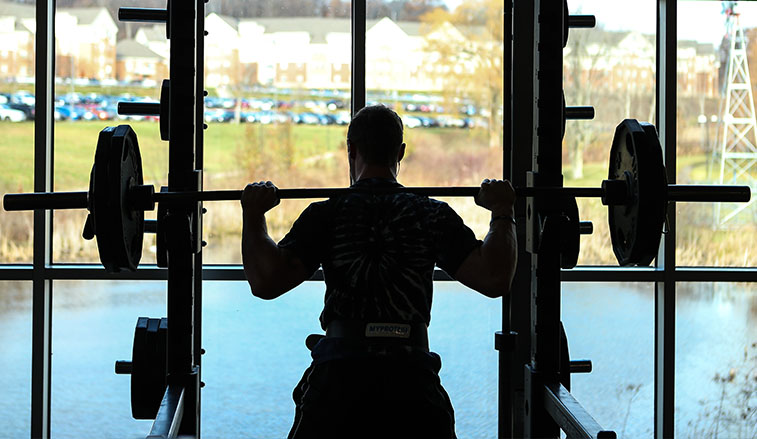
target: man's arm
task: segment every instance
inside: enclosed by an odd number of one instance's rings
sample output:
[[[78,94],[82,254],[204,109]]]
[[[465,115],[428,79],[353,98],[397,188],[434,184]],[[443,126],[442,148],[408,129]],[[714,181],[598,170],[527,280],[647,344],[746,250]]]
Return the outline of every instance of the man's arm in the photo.
[[[253,295],[260,298],[268,300],[276,298],[294,288],[308,278],[309,274],[300,260],[288,250],[280,248],[268,235],[265,217],[265,212],[276,206],[280,201],[277,195],[275,186],[270,182],[248,184],[243,193],[241,201],[243,209],[242,253],[244,271]]]
[[[484,180],[479,194],[476,198],[476,203],[492,212],[489,231],[484,240],[482,245],[473,250],[465,259],[454,275],[456,279],[465,285],[489,297],[500,297],[509,293],[517,262],[517,242],[515,225],[513,221],[515,193],[509,181],[491,180]]]

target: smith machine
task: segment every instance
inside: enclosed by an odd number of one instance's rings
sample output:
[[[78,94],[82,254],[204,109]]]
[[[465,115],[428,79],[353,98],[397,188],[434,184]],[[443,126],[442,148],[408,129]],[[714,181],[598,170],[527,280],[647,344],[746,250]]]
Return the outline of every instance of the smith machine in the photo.
[[[565,106],[562,89],[562,52],[567,40],[569,27],[594,27],[593,16],[568,16],[565,2],[538,0],[533,1],[533,40],[506,45],[506,78],[512,77],[511,49],[533,51],[533,111],[532,162],[524,184],[515,188],[521,199],[517,213],[525,245],[530,283],[530,313],[530,340],[510,330],[508,301],[504,301],[503,332],[497,333],[495,345],[505,359],[500,365],[500,384],[506,390],[511,377],[520,374],[521,380],[513,380],[511,392],[500,391],[500,437],[558,437],[561,429],[570,438],[613,438],[615,433],[603,430],[570,394],[570,372],[590,371],[591,362],[571,362],[560,318],[560,270],[573,268],[578,260],[580,235],[592,232],[591,223],[579,221],[576,197],[599,197],[608,208],[612,245],[620,265],[649,265],[659,246],[668,201],[747,202],[751,195],[749,187],[668,185],[655,126],[626,119],[618,125],[611,145],[608,178],[597,188],[567,188],[562,186],[561,144],[567,118],[591,118],[592,108]],[[88,192],[5,194],[5,210],[60,209],[88,209],[83,238],[96,238],[100,259],[106,271],[136,270],[142,253],[143,233],[157,233],[158,266],[167,268],[167,317],[162,319],[138,318],[131,361],[116,362],[116,373],[131,374],[131,408],[134,419],[155,419],[148,438],[200,437],[202,254],[202,201],[239,200],[242,191],[203,191],[203,70],[204,0],[181,2],[168,1],[166,9],[121,8],[119,20],[165,22],[170,41],[170,80],[164,81],[159,104],[119,103],[119,113],[160,115],[160,137],[169,142],[168,186],[156,193],[152,185],[144,185],[137,136],[128,124],[103,129],[98,138]],[[431,187],[398,189],[430,196],[474,196],[478,187]],[[280,189],[281,198],[320,198],[338,195],[351,189]],[[506,3],[506,35],[513,36],[512,1]],[[513,351],[528,340],[529,361],[518,360]],[[157,221],[145,221],[144,212],[158,205]],[[515,119],[508,106],[505,119],[506,128]],[[514,88],[506,80],[506,104]]]

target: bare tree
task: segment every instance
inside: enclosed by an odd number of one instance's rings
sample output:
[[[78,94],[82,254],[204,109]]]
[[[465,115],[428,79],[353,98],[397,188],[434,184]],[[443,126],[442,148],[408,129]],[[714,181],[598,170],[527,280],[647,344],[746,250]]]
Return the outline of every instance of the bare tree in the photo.
[[[500,0],[472,0],[462,4],[452,13],[442,9],[436,9],[422,16],[422,29],[427,41],[427,50],[435,54],[436,58],[435,64],[440,67],[438,74],[443,84],[443,92],[457,100],[466,99],[473,101],[487,119],[490,147],[501,147],[502,131],[502,115],[504,52],[503,30],[504,26],[504,6]]]

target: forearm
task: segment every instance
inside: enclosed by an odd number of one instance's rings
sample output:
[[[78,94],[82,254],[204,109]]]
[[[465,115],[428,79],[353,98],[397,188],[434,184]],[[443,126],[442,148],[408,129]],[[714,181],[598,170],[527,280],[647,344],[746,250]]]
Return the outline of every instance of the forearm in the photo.
[[[244,271],[253,294],[262,298],[273,298],[279,295],[277,291],[270,291],[271,280],[277,278],[279,267],[284,263],[280,249],[268,234],[266,221],[264,214],[251,214],[245,211],[243,215],[242,246],[242,256]]]
[[[492,280],[499,295],[508,294],[517,263],[517,246],[516,227],[514,223],[514,211],[508,210],[492,211],[489,230],[480,249],[482,261],[485,265],[487,274]]]

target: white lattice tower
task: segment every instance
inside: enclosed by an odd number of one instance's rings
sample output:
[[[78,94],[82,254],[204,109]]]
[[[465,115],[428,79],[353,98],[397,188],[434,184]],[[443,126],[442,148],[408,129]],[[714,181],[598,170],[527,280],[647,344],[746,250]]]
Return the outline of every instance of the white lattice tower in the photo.
[[[728,18],[727,27],[730,43],[725,81],[723,89],[725,100],[721,114],[721,132],[719,136],[720,144],[716,151],[720,160],[720,184],[749,185],[754,193],[757,188],[757,126],[752,89],[747,57],[747,41],[739,21],[739,14],[731,13]],[[716,203],[715,212],[716,226],[723,226],[738,216],[749,216],[749,218],[739,218],[748,221],[754,220],[751,216],[757,214],[757,210],[753,208],[754,196],[750,203]],[[753,215],[746,215],[750,210]]]

